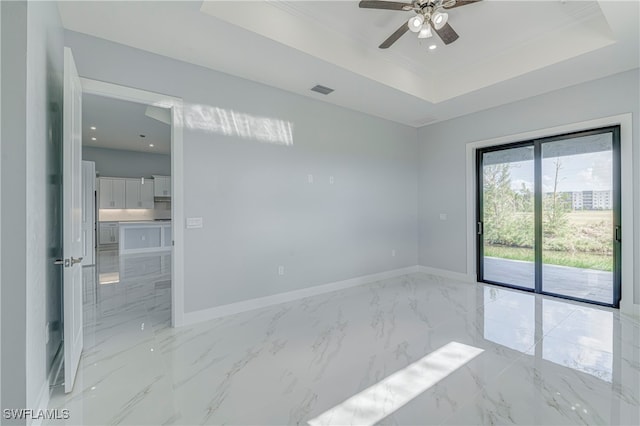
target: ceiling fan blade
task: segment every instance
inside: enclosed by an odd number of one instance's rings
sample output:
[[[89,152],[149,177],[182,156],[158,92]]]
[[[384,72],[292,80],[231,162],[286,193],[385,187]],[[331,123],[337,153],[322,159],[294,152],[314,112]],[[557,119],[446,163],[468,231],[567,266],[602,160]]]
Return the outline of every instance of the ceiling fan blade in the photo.
[[[360,8],[385,9],[386,10],[412,10],[415,6],[411,3],[403,3],[391,1],[364,0],[363,0],[359,4]]]
[[[453,28],[447,23],[439,30],[434,28],[435,31],[442,40],[446,46],[456,41],[460,37]]]
[[[455,4],[451,6],[444,6],[445,9],[451,9],[467,5],[479,2],[480,0],[457,0]]]
[[[410,29],[405,21],[397,30],[382,43],[379,47],[381,49],[386,49],[390,47],[392,45],[402,36]]]

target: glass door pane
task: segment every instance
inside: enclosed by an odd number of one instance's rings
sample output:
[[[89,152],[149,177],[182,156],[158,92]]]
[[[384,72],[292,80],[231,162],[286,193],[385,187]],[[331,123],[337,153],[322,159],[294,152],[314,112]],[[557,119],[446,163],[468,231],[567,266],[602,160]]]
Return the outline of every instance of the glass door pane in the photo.
[[[585,136],[545,141],[541,142],[542,160],[541,168],[542,200],[542,292],[614,305],[614,237],[617,205],[614,188],[614,156],[613,133],[609,131]]]
[[[530,289],[535,289],[534,210],[534,147],[531,145],[508,148],[481,153],[481,190],[479,231],[482,235],[480,239],[480,280]]]

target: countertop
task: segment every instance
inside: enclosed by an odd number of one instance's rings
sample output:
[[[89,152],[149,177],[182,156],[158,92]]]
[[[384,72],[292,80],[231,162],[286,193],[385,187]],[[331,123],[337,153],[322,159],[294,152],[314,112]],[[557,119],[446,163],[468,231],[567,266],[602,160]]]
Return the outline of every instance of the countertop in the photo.
[[[159,225],[170,224],[173,222],[169,220],[150,220],[148,221],[119,221],[120,224],[125,225],[133,224],[138,225]]]

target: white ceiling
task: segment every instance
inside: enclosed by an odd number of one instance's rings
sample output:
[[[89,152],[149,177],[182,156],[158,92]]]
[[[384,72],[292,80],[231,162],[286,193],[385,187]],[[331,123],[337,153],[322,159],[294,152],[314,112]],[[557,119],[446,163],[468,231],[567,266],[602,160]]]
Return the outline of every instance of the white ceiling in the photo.
[[[461,38],[447,47],[436,36],[425,43],[409,32],[388,50],[381,50],[376,47],[410,17],[412,12],[384,11],[358,8],[358,1],[229,1],[61,2],[59,7],[65,28],[200,65],[412,126],[418,126],[455,117],[638,67],[640,46],[639,23],[639,1],[576,1],[564,0],[506,1],[488,0],[450,10],[449,21]],[[317,83],[337,90],[326,97],[308,90]],[[438,46],[433,52],[425,48],[433,42]]]
[[[84,146],[163,154],[170,154],[170,126],[146,115],[147,105],[86,94],[83,97],[83,115],[82,119],[83,133],[82,138]],[[92,131],[92,126],[97,128]],[[140,135],[146,135],[142,139]],[[154,147],[148,145],[153,143]],[[95,137],[96,141],[91,140]]]

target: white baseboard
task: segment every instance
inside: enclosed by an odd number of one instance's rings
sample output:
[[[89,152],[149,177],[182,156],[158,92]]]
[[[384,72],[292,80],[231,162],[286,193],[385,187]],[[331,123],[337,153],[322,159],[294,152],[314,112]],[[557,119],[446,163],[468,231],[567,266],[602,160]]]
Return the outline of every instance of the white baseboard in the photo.
[[[50,397],[49,386],[49,382],[48,380],[43,383],[41,387],[34,405],[34,412],[39,412],[47,410],[48,408]],[[27,424],[33,426],[38,426],[42,424],[43,420],[42,418],[38,418],[34,420],[32,419],[27,419]]]
[[[248,300],[215,307],[213,308],[190,312],[184,314],[184,320],[182,325],[189,325],[217,318],[288,302],[322,294],[350,288],[382,280],[418,272],[418,266],[414,266],[368,275],[293,291]]]
[[[454,280],[466,282],[476,282],[475,276],[462,273],[456,272],[435,268],[424,266],[417,266],[418,272],[435,275]]]

